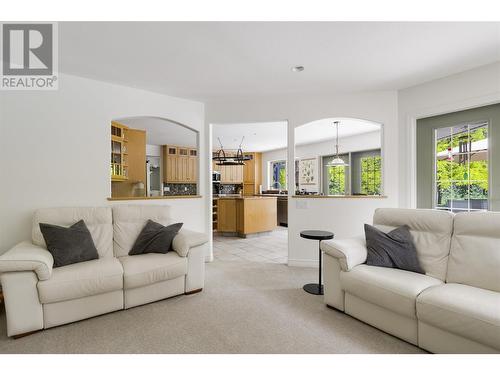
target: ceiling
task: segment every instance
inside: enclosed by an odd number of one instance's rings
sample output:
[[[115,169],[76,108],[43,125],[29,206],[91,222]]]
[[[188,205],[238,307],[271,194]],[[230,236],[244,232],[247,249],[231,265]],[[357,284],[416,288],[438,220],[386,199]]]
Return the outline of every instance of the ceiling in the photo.
[[[249,123],[213,125],[212,134],[212,145],[214,149],[221,148],[217,139],[219,137],[225,150],[237,150],[244,136],[242,147],[244,151],[262,152],[285,148],[287,147],[287,122],[261,122],[259,123]],[[334,139],[336,135],[335,127],[332,125],[334,121],[340,121],[339,128],[339,139],[364,133],[368,133],[381,130],[380,124],[363,120],[344,118],[331,118],[316,121],[305,124],[295,129],[295,145],[302,145],[320,142]]]
[[[60,22],[59,27],[59,68],[62,72],[154,91],[171,95],[206,101],[236,96],[299,94],[317,94],[400,89],[491,63],[500,60],[500,23],[450,22],[228,22]],[[291,72],[291,66],[304,65],[305,71],[298,73]]]
[[[249,123],[213,125],[212,132],[212,149],[220,149],[219,138],[225,150],[237,150],[238,148],[244,136],[242,147],[243,151],[261,152],[284,148],[287,148],[287,122],[262,122],[258,123]]]
[[[295,141],[296,145],[301,145],[315,143],[327,140],[331,140],[336,138],[336,127],[333,125],[334,121],[339,121],[339,139],[356,135],[373,132],[381,130],[381,125],[373,122],[363,120],[347,118],[333,118],[329,119],[324,119],[308,123],[296,128],[295,131]]]
[[[187,128],[174,122],[169,121],[165,119],[154,117],[136,117],[132,118],[116,119],[119,123],[129,126],[134,129],[146,130],[146,143],[150,145],[172,145],[196,147],[197,143],[197,133],[193,130]]]

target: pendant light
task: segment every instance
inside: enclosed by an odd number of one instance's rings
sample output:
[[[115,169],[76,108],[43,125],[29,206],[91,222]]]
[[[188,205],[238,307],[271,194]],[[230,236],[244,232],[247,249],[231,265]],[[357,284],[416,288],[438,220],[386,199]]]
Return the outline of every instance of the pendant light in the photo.
[[[335,121],[334,124],[336,127],[336,137],[335,154],[334,158],[328,163],[327,162],[327,166],[338,166],[347,167],[350,165],[344,161],[339,155],[339,121]]]

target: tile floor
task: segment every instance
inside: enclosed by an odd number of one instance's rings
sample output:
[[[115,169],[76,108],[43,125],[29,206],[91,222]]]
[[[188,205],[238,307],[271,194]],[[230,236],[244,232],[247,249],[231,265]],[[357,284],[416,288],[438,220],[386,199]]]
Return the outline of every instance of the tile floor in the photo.
[[[229,237],[221,236],[214,232],[214,243],[213,241],[214,258],[221,261],[237,261],[242,260],[255,262],[272,263],[277,263],[286,264],[288,253],[288,232],[287,228],[281,227],[277,227],[274,231],[254,237],[249,238]]]

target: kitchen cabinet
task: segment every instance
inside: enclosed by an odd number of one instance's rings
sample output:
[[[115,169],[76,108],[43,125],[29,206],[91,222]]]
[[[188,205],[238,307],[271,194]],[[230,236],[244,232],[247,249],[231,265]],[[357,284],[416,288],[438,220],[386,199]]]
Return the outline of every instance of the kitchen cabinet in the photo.
[[[276,197],[221,197],[217,199],[217,231],[229,234],[236,234],[241,237],[245,237],[250,234],[272,231],[276,228],[277,204]]]
[[[213,199],[212,202],[213,202],[212,209],[212,218],[213,216],[212,222],[213,226],[212,227],[213,231],[217,231],[218,229],[218,199]]]
[[[123,153],[124,159],[122,159],[122,165],[126,178],[120,180],[112,177],[112,190],[111,188],[112,197],[128,197],[145,196],[145,191],[144,189],[147,182],[146,177],[146,131],[138,129],[124,128],[125,149]],[[144,188],[139,188],[140,184],[144,184]]]
[[[120,124],[116,122],[112,122],[111,125],[111,180],[112,182],[128,180],[128,174],[127,153],[126,144],[129,142],[125,135],[126,131],[128,128],[127,126]]]
[[[197,149],[168,145],[163,145],[163,152],[164,172],[163,179],[165,183],[197,183],[197,164],[198,162]]]
[[[219,199],[217,205],[218,209],[217,220],[217,231],[222,232],[226,232],[235,233],[237,228],[236,217],[236,199]]]
[[[259,187],[262,183],[262,154],[256,152],[252,153],[245,153],[244,155],[251,158],[245,162],[245,166],[243,168],[243,195],[247,196],[251,196],[259,193]]]
[[[286,197],[278,197],[277,200],[277,225],[280,226],[287,227],[288,225],[288,198]]]
[[[196,182],[197,170],[197,158],[190,155],[190,157],[188,157],[188,164],[187,177],[187,181],[195,183]]]
[[[213,172],[219,172],[221,176],[221,183],[226,184],[243,184],[243,165],[218,165],[213,161]]]

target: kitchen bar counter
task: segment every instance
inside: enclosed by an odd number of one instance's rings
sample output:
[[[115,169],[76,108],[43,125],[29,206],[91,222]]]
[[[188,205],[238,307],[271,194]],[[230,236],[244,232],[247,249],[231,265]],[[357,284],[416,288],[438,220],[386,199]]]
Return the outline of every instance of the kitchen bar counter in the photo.
[[[226,199],[230,199],[235,200],[233,199],[242,200],[251,200],[270,199],[276,199],[276,197],[274,196],[234,196],[228,195],[230,196],[214,196],[213,199],[220,199],[218,200]]]
[[[217,231],[227,235],[236,235],[242,237],[253,234],[271,231],[276,228],[277,206],[277,197],[242,196],[221,196],[213,198],[217,200]]]
[[[286,194],[257,194],[254,196],[259,197],[271,197],[284,198],[288,198],[288,195]]]
[[[310,194],[312,195],[293,195],[292,198],[303,198],[324,199],[359,199],[357,198],[366,199],[384,199],[388,197],[386,196],[372,195],[314,195]]]

